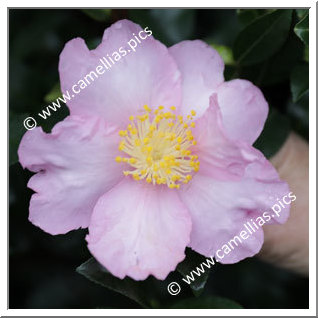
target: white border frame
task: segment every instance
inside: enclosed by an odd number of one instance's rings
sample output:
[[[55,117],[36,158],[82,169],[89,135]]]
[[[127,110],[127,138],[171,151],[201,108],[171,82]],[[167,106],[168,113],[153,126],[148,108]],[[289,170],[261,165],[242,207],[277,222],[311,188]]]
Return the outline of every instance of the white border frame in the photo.
[[[238,310],[234,309],[174,309],[125,309],[7,309],[8,303],[8,290],[7,282],[8,264],[2,256],[0,264],[1,268],[0,311],[1,316],[61,316],[118,316],[122,315],[139,316],[158,316],[162,315],[181,316],[205,316],[209,315],[218,316],[266,316],[270,315],[283,316],[316,316],[316,194],[316,8],[316,1],[297,1],[291,0],[287,2],[279,0],[258,1],[256,6],[256,1],[246,0],[238,2],[226,0],[217,3],[209,1],[197,0],[185,7],[210,8],[212,4],[214,8],[249,8],[260,7],[301,8],[310,7],[310,33],[309,58],[310,66],[309,70],[310,82],[309,86],[310,90],[309,107],[310,111],[309,122],[309,186],[310,232],[310,256],[309,305],[309,309],[242,309]],[[64,0],[47,1],[31,0],[27,1],[17,0],[10,1],[6,0],[5,5],[1,7],[1,27],[2,43],[8,43],[8,8],[28,7],[61,8],[98,7],[129,8],[133,3],[135,7],[184,7],[185,1],[179,1],[163,0],[154,2],[138,1],[131,2],[126,0],[114,0],[102,1],[92,0],[88,2],[81,0],[74,1]],[[4,206],[8,197],[8,161],[3,154],[0,159],[2,169],[6,169],[5,174],[7,178],[1,178],[1,201],[3,206],[1,218],[1,254],[8,258],[8,213],[5,213],[9,206]],[[9,97],[7,84],[8,70],[8,46],[7,50],[3,49],[0,51],[1,57],[1,70],[7,70],[2,75],[1,96],[6,96],[7,106]],[[3,105],[0,110],[1,126],[3,132],[0,136],[2,150],[7,144],[8,134],[8,109]]]

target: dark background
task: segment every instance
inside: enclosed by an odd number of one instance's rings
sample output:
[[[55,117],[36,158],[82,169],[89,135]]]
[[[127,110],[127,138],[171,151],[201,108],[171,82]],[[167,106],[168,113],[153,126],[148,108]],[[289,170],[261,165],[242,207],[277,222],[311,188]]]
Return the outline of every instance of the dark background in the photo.
[[[9,215],[9,309],[26,308],[141,308],[138,304],[126,297],[92,282],[75,271],[76,267],[86,261],[90,256],[84,241],[86,230],[73,231],[65,235],[51,236],[28,222],[28,205],[32,192],[26,186],[31,173],[24,171],[17,161],[17,147],[24,132],[23,119],[38,112],[59,96],[58,59],[65,43],[75,37],[83,37],[90,49],[96,47],[101,39],[104,29],[117,20],[123,18],[128,18],[144,27],[149,26],[154,36],[169,46],[185,39],[203,39],[219,50],[226,59],[226,79],[238,77],[249,79],[261,88],[271,107],[271,114],[264,132],[256,144],[268,157],[277,151],[291,128],[308,140],[308,92],[303,93],[300,99],[293,98],[291,91],[292,71],[301,69],[308,72],[308,55],[307,46],[293,33],[293,28],[305,12],[304,10],[293,11],[289,35],[280,49],[269,58],[251,67],[239,64],[230,56],[238,35],[244,28],[270,10],[144,10],[70,10],[10,9],[9,14],[9,90],[10,102],[9,117],[10,123]],[[234,300],[245,308],[308,308],[308,279],[262,262],[255,257],[233,265],[217,265],[212,271],[202,296],[216,295]],[[62,107],[58,112],[39,124],[49,131],[53,125],[68,114],[67,107]],[[174,298],[168,294],[166,290],[162,290],[160,306],[164,308],[173,304]],[[193,297],[189,289],[177,298]]]

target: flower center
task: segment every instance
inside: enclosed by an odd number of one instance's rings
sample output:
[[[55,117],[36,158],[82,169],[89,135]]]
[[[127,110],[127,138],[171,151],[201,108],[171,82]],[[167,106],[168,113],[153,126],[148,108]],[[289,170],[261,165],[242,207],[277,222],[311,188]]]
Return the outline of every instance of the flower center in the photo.
[[[194,110],[186,118],[174,115],[175,106],[170,107],[170,111],[164,111],[164,106],[159,106],[156,110],[152,111],[147,105],[144,105],[145,113],[141,115],[129,117],[130,123],[125,130],[119,131],[119,135],[124,138],[119,142],[119,150],[125,153],[124,157],[119,156],[114,159],[118,162],[128,163],[133,169],[123,171],[125,176],[131,176],[136,180],[140,180],[145,179],[147,183],[158,184],[165,184],[170,188],[179,188],[181,183],[188,183],[192,178],[192,173],[199,171],[199,165],[198,156],[192,154],[190,149],[192,145],[196,145],[191,129],[196,126],[192,119],[196,114]]]

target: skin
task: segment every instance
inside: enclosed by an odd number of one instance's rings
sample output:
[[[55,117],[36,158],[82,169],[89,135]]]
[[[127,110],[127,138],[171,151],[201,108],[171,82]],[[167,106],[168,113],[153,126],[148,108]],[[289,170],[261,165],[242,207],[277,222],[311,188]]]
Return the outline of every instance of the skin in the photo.
[[[308,143],[295,133],[291,133],[279,152],[273,156],[270,160],[277,170],[282,180],[286,181],[290,185],[290,190],[295,194],[297,198],[291,205],[290,216],[287,222],[282,225],[263,225],[265,242],[259,255],[262,259],[284,268],[291,270],[308,277],[309,247],[309,150]]]

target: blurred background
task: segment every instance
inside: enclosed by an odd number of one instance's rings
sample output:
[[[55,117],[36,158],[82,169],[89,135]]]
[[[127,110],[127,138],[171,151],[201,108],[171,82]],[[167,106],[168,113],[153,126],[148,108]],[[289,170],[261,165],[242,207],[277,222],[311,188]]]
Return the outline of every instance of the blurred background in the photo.
[[[58,69],[59,55],[67,41],[76,37],[83,37],[91,50],[100,43],[104,29],[119,19],[127,18],[152,30],[154,36],[168,46],[187,39],[202,39],[219,51],[226,63],[225,76],[227,80],[234,78],[246,78],[261,88],[270,106],[270,114],[263,133],[255,144],[269,158],[278,150],[292,128],[308,141],[308,10],[236,9],[219,10],[197,9],[146,9],[142,10],[80,9],[9,9],[9,159],[9,308],[140,308],[146,301],[149,307],[158,308],[172,307],[187,300],[190,307],[211,307],[210,296],[217,296],[230,300],[244,308],[308,308],[308,279],[265,263],[255,257],[233,265],[216,265],[205,279],[205,287],[197,298],[189,288],[176,297],[171,297],[166,290],[166,284],[174,279],[180,280],[180,274],[176,272],[169,275],[166,283],[149,279],[140,286],[129,280],[124,282],[111,278],[105,284],[109,289],[88,280],[75,269],[90,258],[84,239],[87,230],[73,231],[65,235],[50,236],[28,222],[28,206],[32,191],[26,188],[28,180],[32,174],[23,170],[17,159],[17,148],[24,132],[23,119],[36,114],[60,95]],[[38,124],[48,131],[68,114],[67,107],[62,106],[60,110]],[[252,44],[261,37],[256,46]]]

